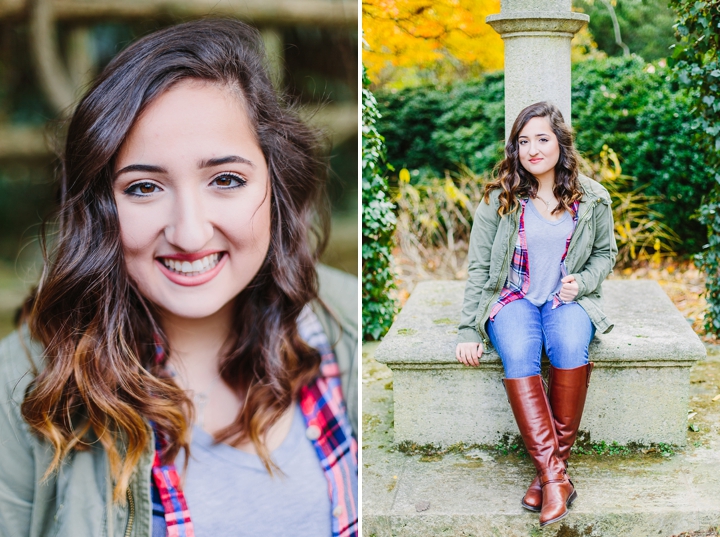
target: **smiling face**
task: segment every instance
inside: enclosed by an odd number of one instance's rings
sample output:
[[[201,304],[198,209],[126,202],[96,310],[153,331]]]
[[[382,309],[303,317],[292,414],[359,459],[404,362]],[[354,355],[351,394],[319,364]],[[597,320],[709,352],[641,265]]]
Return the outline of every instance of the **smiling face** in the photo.
[[[554,133],[547,117],[534,117],[527,122],[518,135],[519,156],[520,162],[524,169],[536,177],[541,182],[548,181],[553,183],[555,176],[554,170],[560,155],[560,150],[557,137]]]
[[[199,81],[187,81],[174,86],[159,97],[143,112],[130,131],[116,158],[113,190],[118,211],[124,255],[128,272],[143,295],[167,314],[184,318],[205,318],[217,313],[245,288],[261,267],[269,247],[271,232],[271,195],[267,165],[242,103],[242,98],[234,89]]]

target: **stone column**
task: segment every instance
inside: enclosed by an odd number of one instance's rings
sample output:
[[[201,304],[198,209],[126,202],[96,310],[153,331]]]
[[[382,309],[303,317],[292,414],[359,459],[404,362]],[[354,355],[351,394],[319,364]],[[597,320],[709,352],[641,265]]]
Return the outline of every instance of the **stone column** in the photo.
[[[522,109],[535,102],[547,100],[559,107],[566,122],[571,123],[571,39],[589,20],[588,15],[571,12],[571,0],[501,0],[501,13],[488,16],[485,21],[502,36],[505,46],[504,62],[505,66],[505,136],[509,136],[514,120]]]

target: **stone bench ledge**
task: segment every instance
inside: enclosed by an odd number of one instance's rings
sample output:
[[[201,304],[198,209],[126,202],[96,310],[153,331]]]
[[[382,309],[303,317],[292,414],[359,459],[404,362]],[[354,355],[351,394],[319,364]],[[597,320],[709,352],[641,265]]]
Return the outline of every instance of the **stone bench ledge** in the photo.
[[[595,363],[581,428],[593,441],[684,444],[686,439],[690,368],[707,354],[703,344],[657,283],[650,280],[611,280],[603,284],[606,314],[616,324],[610,334],[597,334],[590,347],[590,359]],[[409,441],[424,444],[452,445],[461,442],[469,444],[493,444],[506,435],[514,435],[518,432],[502,387],[503,368],[496,352],[484,354],[479,367],[465,367],[455,360],[455,350],[464,283],[455,281],[432,281],[419,283],[388,333],[376,350],[375,358],[393,369],[394,428],[396,442]]]
[[[611,367],[615,365],[631,367],[649,362],[655,367],[686,364],[688,367],[705,356],[705,348],[685,319],[656,282],[652,280],[608,280],[603,285],[605,310],[616,326],[609,334],[597,334],[590,346],[591,359],[599,366]],[[463,367],[455,358],[457,330],[465,283],[460,281],[426,281],[418,284],[375,353],[376,359],[392,368]],[[493,351],[483,355],[480,367],[501,365],[500,357]]]

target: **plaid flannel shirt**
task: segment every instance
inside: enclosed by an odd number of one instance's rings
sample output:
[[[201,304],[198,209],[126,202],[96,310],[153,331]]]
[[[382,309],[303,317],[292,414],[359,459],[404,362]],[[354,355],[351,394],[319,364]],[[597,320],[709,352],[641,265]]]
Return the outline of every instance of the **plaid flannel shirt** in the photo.
[[[509,303],[524,297],[530,289],[530,274],[529,259],[524,221],[525,209],[528,199],[520,199],[521,207],[520,211],[518,237],[516,242],[508,275],[499,297],[491,310],[489,318],[492,321],[502,308]],[[571,206],[573,223],[573,230],[567,238],[564,252],[561,258],[560,265],[562,277],[567,275],[565,261],[574,230],[577,225],[578,219],[579,201],[575,201]],[[559,293],[554,293],[553,298],[553,310],[564,303],[559,297]]]
[[[307,429],[307,436],[311,440],[327,480],[332,509],[332,537],[358,537],[358,444],[352,433],[341,388],[340,371],[331,346],[317,317],[307,306],[298,319],[298,327],[300,334],[309,345],[318,350],[321,356],[320,374],[313,383],[302,388],[300,392],[299,403]],[[153,477],[153,496],[159,496],[167,528],[167,537],[194,537],[193,527],[176,468],[173,464],[163,465],[159,457],[161,442],[158,438],[152,473]],[[157,348],[158,355],[163,352],[162,348]]]

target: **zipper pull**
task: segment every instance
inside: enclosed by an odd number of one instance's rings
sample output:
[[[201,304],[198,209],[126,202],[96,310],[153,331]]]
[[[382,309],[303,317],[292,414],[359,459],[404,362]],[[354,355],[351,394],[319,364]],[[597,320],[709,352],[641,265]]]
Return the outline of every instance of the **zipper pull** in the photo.
[[[135,516],[135,508],[134,499],[131,488],[128,486],[126,495],[128,501],[129,513],[127,525],[124,537],[130,537],[132,532],[133,525]]]

